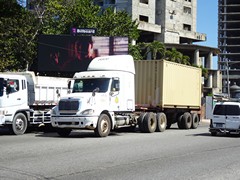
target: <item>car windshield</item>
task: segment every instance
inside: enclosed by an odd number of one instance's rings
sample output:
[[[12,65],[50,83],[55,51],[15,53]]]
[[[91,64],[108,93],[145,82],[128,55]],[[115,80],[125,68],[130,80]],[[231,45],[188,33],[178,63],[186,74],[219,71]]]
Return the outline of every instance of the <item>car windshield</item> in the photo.
[[[94,78],[92,79],[76,79],[74,82],[73,89],[73,93],[78,92],[92,92],[98,88],[99,88],[99,91],[97,92],[106,92],[108,90],[109,86],[110,78]]]
[[[213,114],[216,115],[240,115],[240,109],[238,105],[216,105],[214,109],[214,110]]]

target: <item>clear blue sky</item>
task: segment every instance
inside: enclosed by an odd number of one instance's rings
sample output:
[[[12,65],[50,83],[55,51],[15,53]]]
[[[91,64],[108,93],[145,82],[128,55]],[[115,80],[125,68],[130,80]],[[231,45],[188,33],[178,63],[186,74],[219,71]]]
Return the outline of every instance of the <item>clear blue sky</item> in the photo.
[[[218,4],[218,0],[197,0],[197,32],[207,34],[207,41],[199,43],[197,44],[201,45],[213,47],[217,48],[218,46]],[[213,60],[213,68],[216,69],[217,69],[217,60],[216,56]]]

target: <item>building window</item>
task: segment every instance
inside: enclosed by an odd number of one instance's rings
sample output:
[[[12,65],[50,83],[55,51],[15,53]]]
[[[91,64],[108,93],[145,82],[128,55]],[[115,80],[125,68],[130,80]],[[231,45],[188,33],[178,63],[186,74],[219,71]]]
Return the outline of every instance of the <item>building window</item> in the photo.
[[[191,31],[191,25],[185,24],[183,24],[183,29],[187,31]]]
[[[184,6],[184,8],[183,9],[185,14],[191,14],[191,8],[189,7]]]
[[[147,4],[148,4],[148,0],[140,0],[140,3]]]
[[[139,18],[140,21],[148,22],[148,17],[146,16],[140,15]]]
[[[97,0],[99,1],[95,1],[95,4],[99,6],[103,6],[104,2],[103,4],[103,0]]]
[[[107,4],[115,4],[116,3],[115,0],[107,0],[106,3]]]
[[[191,0],[184,0],[187,2],[191,2]]]

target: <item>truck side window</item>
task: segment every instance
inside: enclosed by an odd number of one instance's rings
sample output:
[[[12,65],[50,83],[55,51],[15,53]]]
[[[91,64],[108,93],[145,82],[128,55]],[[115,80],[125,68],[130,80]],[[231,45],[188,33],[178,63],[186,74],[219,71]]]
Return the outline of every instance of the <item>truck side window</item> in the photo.
[[[112,81],[111,91],[119,91],[120,89],[120,83],[119,78],[113,78]]]
[[[10,79],[7,81],[7,85],[6,88],[7,94],[13,93],[19,91],[19,80],[14,79]]]

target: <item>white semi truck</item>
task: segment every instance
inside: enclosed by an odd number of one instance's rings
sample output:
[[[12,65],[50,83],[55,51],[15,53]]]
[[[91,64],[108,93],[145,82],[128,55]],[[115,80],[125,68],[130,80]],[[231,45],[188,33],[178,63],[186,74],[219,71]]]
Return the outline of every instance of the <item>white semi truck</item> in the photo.
[[[34,125],[46,124],[46,123],[50,124],[50,110],[56,105],[59,100],[61,95],[66,95],[68,90],[67,88],[68,78],[51,77],[41,76],[37,76],[32,72],[2,72],[0,75],[0,126],[8,126],[9,128],[14,134],[19,135],[24,134],[29,126]]]
[[[70,82],[69,87],[73,91],[66,96],[61,98],[58,105],[53,108],[51,114],[51,120],[52,126],[57,128],[57,131],[60,136],[68,136],[73,129],[87,129],[94,130],[97,137],[105,137],[109,135],[110,131],[120,127],[127,126],[139,127],[141,132],[146,132],[163,131],[174,123],[178,122],[178,127],[182,129],[197,128],[199,123],[199,113],[201,109],[201,69],[167,61],[156,61],[150,60],[136,61],[129,55],[113,55],[115,56],[98,57],[92,60],[86,72],[76,72],[73,78]]]

